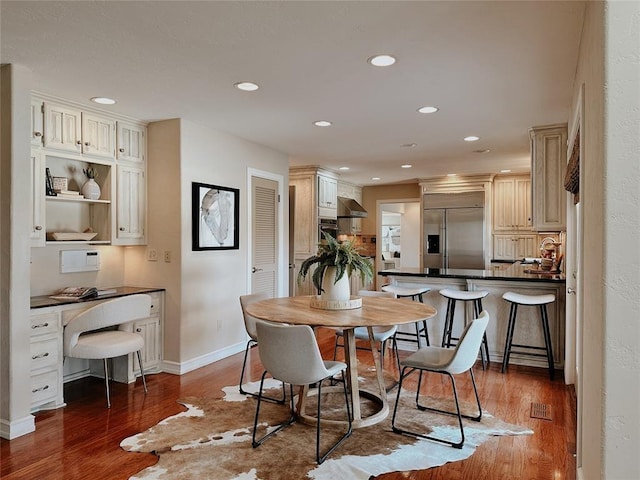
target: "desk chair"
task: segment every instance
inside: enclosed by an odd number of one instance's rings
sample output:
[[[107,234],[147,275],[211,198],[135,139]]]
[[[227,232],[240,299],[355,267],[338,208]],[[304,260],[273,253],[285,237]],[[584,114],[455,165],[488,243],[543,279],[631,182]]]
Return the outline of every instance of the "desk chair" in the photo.
[[[428,439],[447,444],[457,448],[462,448],[465,439],[462,421],[463,417],[476,421],[480,421],[482,412],[472,368],[477,358],[489,320],[489,314],[484,310],[480,316],[467,325],[462,334],[458,343],[454,349],[431,346],[419,350],[401,362],[403,367],[400,378],[400,382],[392,419],[392,428],[394,432]],[[403,380],[416,370],[420,373],[416,394],[416,407],[420,410],[428,410],[451,415],[457,415],[461,436],[460,442],[454,442],[418,432],[405,430],[397,426],[397,414]],[[456,412],[452,412],[424,406],[419,403],[419,396],[423,371],[432,372],[447,375],[451,380],[456,408]],[[472,416],[462,415],[460,409],[455,381],[453,375],[464,373],[468,370],[470,374],[478,409],[478,416]]]
[[[141,356],[141,351],[144,346],[143,336],[133,332],[131,322],[149,317],[151,305],[151,296],[143,294],[137,294],[109,300],[94,306],[80,313],[68,322],[64,330],[64,353],[66,357],[89,359],[103,359],[104,363],[107,407],[110,408],[108,359],[136,352],[138,360],[145,393],[147,389]],[[106,328],[118,326],[117,330]]]
[[[373,327],[374,340],[380,345],[379,350],[381,358],[381,365],[384,366],[384,359],[387,343],[390,339],[392,343],[392,348],[397,360],[398,370],[400,372],[400,361],[398,351],[396,338],[397,326],[391,326],[387,327]],[[337,329],[335,339],[333,359],[335,362],[338,348],[344,348],[344,333],[343,329]],[[358,293],[359,296],[381,297],[394,298],[394,294],[390,292],[386,292],[365,290],[360,290]],[[354,339],[369,342],[369,335],[366,327],[356,327],[354,330]],[[370,350],[370,347],[364,346],[357,346],[356,349]]]
[[[345,381],[343,386],[348,427],[347,432],[338,439],[324,454],[320,455],[321,413],[321,389],[323,380],[330,378],[341,372],[345,374],[347,365],[343,362],[323,361],[313,330],[307,325],[283,325],[265,322],[257,320],[256,326],[260,357],[265,370],[262,376],[256,409],[252,440],[252,445],[255,449],[274,434],[295,422],[296,416],[294,404],[293,385],[306,385],[317,384],[316,460],[319,465],[339,446],[352,434],[352,424],[349,398]],[[275,427],[268,433],[259,439],[256,438],[264,380],[268,372],[272,377],[290,385],[291,401],[290,407],[291,413],[289,420]]]

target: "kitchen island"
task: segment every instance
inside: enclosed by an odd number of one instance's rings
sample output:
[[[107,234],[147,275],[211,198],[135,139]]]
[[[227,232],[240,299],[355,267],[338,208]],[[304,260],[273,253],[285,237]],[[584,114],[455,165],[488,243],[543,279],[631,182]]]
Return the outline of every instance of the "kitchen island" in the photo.
[[[447,299],[440,295],[439,291],[446,288],[455,290],[488,291],[489,295],[482,300],[483,308],[489,312],[491,318],[487,331],[491,362],[495,364],[501,363],[505,346],[510,304],[501,298],[508,291],[529,295],[554,294],[557,300],[547,306],[555,368],[562,369],[564,365],[565,337],[565,273],[552,273],[536,270],[536,265],[524,264],[517,262],[505,269],[494,270],[412,268],[388,269],[379,271],[377,275],[383,278],[379,284],[392,284],[409,287],[427,286],[432,290],[424,295],[424,301],[437,308],[438,314],[428,323],[429,335],[432,345],[440,345],[442,340]],[[517,323],[514,338],[514,343],[544,346],[539,308],[522,306],[518,310]],[[453,336],[458,338],[464,326],[474,317],[471,302],[456,302]],[[547,368],[546,359],[520,355],[513,353],[510,358],[510,363]],[[399,341],[400,348],[406,345]]]

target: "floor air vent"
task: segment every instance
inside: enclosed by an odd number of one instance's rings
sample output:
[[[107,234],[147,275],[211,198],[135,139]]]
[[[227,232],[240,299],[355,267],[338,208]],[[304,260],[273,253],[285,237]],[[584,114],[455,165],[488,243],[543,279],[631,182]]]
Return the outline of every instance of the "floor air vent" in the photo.
[[[547,404],[539,403],[531,403],[531,410],[530,417],[533,418],[548,420],[552,420],[551,413],[551,405]]]

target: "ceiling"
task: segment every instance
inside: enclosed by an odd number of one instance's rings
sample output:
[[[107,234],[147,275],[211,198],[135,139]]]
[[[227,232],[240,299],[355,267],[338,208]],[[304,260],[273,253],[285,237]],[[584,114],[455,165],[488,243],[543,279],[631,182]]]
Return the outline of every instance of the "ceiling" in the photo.
[[[33,73],[33,90],[85,104],[94,96],[108,96],[118,100],[109,110],[146,121],[179,117],[287,153],[291,165],[320,165],[334,170],[347,165],[340,178],[362,185],[387,184],[445,175],[497,173],[506,168],[519,173],[530,170],[528,127],[568,121],[584,11],[584,2],[416,1],[278,1],[207,1],[41,2],[1,1],[1,62],[26,65]],[[372,67],[366,59],[381,52],[398,58],[394,66]],[[256,82],[261,88],[254,92],[240,92],[233,85],[241,81]],[[419,114],[416,110],[425,104],[440,108],[436,114]],[[332,127],[314,127],[315,120],[331,120]],[[475,143],[462,141],[468,134],[480,137]]]

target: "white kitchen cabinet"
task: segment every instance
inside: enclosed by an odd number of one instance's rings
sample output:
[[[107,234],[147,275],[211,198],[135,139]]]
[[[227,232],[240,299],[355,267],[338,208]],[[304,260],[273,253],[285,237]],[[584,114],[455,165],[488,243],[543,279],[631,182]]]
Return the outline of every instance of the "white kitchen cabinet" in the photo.
[[[76,153],[82,153],[82,124],[81,111],[78,109],[57,104],[46,102],[44,104],[44,125],[45,129],[44,142],[44,147],[58,150]]]
[[[528,230],[532,230],[531,199],[531,182],[529,176],[503,177],[497,177],[493,183],[493,232],[500,232]]]
[[[534,127],[529,130],[531,141],[532,170],[533,214],[533,225],[537,231],[564,231],[566,227],[566,197],[567,193],[564,189],[563,183],[567,162],[566,158],[567,150],[567,124]]]
[[[144,244],[145,240],[146,196],[146,189],[145,170],[139,167],[124,165],[117,165],[117,195],[116,202],[115,235],[112,243],[116,245],[137,245]]]
[[[30,137],[31,145],[35,147],[39,147],[43,145],[44,121],[44,113],[43,102],[32,98],[31,105],[31,128]]]
[[[91,112],[84,112],[78,108],[44,101],[44,147],[46,148],[86,155],[93,157],[115,159],[115,121]]]
[[[337,180],[336,178],[324,175],[318,175],[318,216],[326,218],[336,218],[337,214]]]
[[[516,234],[512,235],[506,234],[494,234],[493,257],[496,260],[518,260],[527,257],[535,257],[539,256],[537,241],[537,236],[534,234]]]
[[[63,356],[61,319],[59,311],[49,310],[33,312],[30,316],[31,331],[30,340],[30,354],[31,362],[30,366],[31,404],[32,412],[44,408],[56,408],[64,405],[62,382],[62,360]]]
[[[45,216],[45,172],[43,156],[39,149],[32,149],[30,157],[31,201],[30,212],[30,239],[32,247],[40,247],[45,246],[46,237]]]
[[[142,125],[117,121],[117,150],[116,155],[118,161],[122,161],[131,162],[135,164],[143,164],[145,160],[146,144],[146,128]]]

